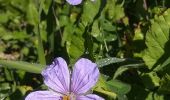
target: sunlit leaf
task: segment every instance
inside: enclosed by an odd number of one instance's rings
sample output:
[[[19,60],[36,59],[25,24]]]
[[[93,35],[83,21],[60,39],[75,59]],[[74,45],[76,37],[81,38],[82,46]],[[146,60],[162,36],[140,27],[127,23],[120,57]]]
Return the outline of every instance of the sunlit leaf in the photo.
[[[146,35],[146,42],[147,48],[145,52],[144,51],[144,55],[143,58],[145,62],[148,66],[149,69],[152,69],[154,65],[155,67],[159,65],[157,63],[159,60],[164,58],[164,59],[168,57],[168,54],[163,54],[165,53],[169,53],[164,50],[166,50],[170,47],[168,47],[169,43],[168,44],[169,37],[169,33],[170,25],[167,24],[170,22],[170,20],[164,19],[168,17],[166,16],[170,16],[169,11],[170,13],[170,9],[168,9],[163,15],[159,16],[155,16],[154,20],[151,21],[151,26],[148,31]],[[162,57],[163,55],[164,57]],[[155,65],[156,63],[157,65]]]

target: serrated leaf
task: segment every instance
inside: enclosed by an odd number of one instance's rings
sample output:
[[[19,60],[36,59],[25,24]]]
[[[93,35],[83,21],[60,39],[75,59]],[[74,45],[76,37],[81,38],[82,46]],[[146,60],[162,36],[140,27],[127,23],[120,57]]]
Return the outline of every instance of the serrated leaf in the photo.
[[[163,19],[166,17],[164,16],[169,16],[170,18],[170,9],[168,9],[163,15],[159,16],[155,16],[154,20],[151,20],[151,26],[148,31],[146,35],[146,44],[148,48],[145,50],[143,58],[145,62],[149,69],[152,69],[154,65],[155,66],[159,66],[157,65],[155,65],[159,59],[163,56],[164,53],[166,53],[165,50],[166,49],[168,49],[166,45],[170,45],[168,44],[167,43],[169,39],[169,32],[170,28],[168,24],[169,22],[170,24],[170,20]],[[164,59],[165,58],[169,57],[167,56],[169,55],[165,55]]]

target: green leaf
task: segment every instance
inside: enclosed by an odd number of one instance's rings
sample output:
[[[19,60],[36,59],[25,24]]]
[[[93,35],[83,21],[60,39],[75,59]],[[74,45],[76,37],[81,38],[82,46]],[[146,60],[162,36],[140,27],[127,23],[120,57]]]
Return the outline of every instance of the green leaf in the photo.
[[[56,26],[56,22],[57,18],[56,20],[54,13],[55,15],[53,7],[54,5],[53,6],[54,2],[52,0],[48,10],[46,21],[47,24],[46,29],[47,38],[47,42],[49,42],[49,52],[53,55],[54,55],[55,49],[55,44],[56,46],[55,41],[56,37],[55,36],[55,31],[57,27]],[[46,3],[46,0],[45,1]],[[61,23],[61,20],[60,21]]]
[[[41,73],[41,71],[42,71],[44,66],[39,64],[35,64],[22,61],[14,61],[0,60],[0,65],[3,67],[11,68],[15,69],[22,70],[33,73]]]
[[[66,41],[69,42],[67,41],[71,41],[71,36],[72,36],[74,31],[72,29],[74,28],[72,24],[67,24],[67,26],[65,26],[63,33],[62,42],[61,40],[61,45],[64,46]]]
[[[66,48],[67,48],[68,55],[70,58],[71,63],[75,62],[80,56],[84,54],[85,48],[84,44],[85,40],[83,36],[83,31],[85,30],[80,30],[82,29],[78,27],[78,28],[71,24],[67,24],[69,25],[65,26],[64,30],[64,34],[62,40],[62,44],[60,45],[64,46],[64,44],[66,44]]]
[[[81,20],[84,26],[85,24],[85,26],[92,22],[94,18],[97,14],[99,11],[101,1],[100,0],[94,1],[96,2],[92,2],[88,0],[86,1],[85,2],[83,6],[83,11],[82,15]]]
[[[151,20],[151,25],[149,29],[146,34],[146,41],[147,49],[145,50],[143,58],[145,62],[149,69],[155,68],[152,66],[158,66],[157,62],[161,60],[160,59],[169,57],[169,55],[168,54],[164,54],[164,53],[168,53],[170,51],[165,52],[166,49],[167,51],[169,47],[168,44],[169,46],[168,40],[169,42],[169,35],[170,25],[167,23],[170,23],[170,20],[164,18],[170,17],[170,9],[169,9],[162,14],[164,15],[159,16],[155,16],[154,20]]]
[[[111,97],[116,98],[116,97],[121,95],[122,96],[123,96],[128,93],[131,89],[131,86],[118,80],[112,80],[106,81],[103,76],[101,76],[94,90],[95,91],[102,93]]]
[[[166,74],[161,80],[160,82],[160,86],[158,90],[158,91],[162,93],[169,94],[170,92],[170,75]]]
[[[160,79],[156,73],[155,72],[151,72],[149,73],[144,73],[141,77],[142,80],[146,88],[150,89],[154,89],[154,88],[159,86],[160,84],[159,85]]]
[[[115,99],[117,96],[114,92],[107,91],[103,89],[99,88],[95,88],[94,91],[104,94],[110,97]]]
[[[154,70],[155,71],[161,71],[168,72],[170,71],[166,68],[170,68],[168,67],[170,63],[170,57],[168,57],[161,65],[156,67]]]
[[[117,40],[117,35],[112,32],[107,32],[109,33],[104,33],[104,37],[106,42],[111,42]],[[112,35],[112,33],[113,33],[113,34]]]
[[[127,59],[113,57],[109,57],[111,58],[107,58],[101,59],[97,61],[96,62],[99,67],[101,67],[111,64],[116,63],[123,62]]]
[[[101,33],[99,27],[100,29],[99,25],[99,22],[100,21],[96,20],[93,22],[91,35],[96,38],[97,37],[101,34],[99,33]]]
[[[124,17],[125,13],[124,15],[124,9],[122,5],[124,4],[122,3],[123,4],[119,4],[118,5],[117,0],[108,0],[104,11],[105,11],[104,14],[105,12],[107,16],[108,14],[108,18],[113,21],[116,21],[123,17]]]
[[[138,84],[133,84],[131,92],[128,94],[128,99],[131,100],[167,100],[162,98],[164,98],[164,96],[156,92],[151,92],[150,90],[146,89],[142,86]]]
[[[100,22],[100,24],[103,30],[108,31],[116,31],[116,26],[112,25],[112,21],[111,23],[110,21],[105,19],[101,19]]]
[[[107,42],[111,42],[116,40],[117,38],[116,30],[116,26],[113,26],[111,22],[105,19],[101,19],[99,20],[95,20],[93,24],[92,29],[91,35],[97,39],[98,41],[102,43],[102,42],[106,41]]]
[[[39,20],[39,14],[34,3],[30,2],[28,5],[27,12],[27,16],[26,16],[29,23],[35,26],[38,24]]]
[[[0,23],[6,23],[8,20],[9,15],[6,13],[1,13],[0,16]]]
[[[111,91],[115,91],[116,93],[121,95],[126,94],[131,90],[131,86],[120,81],[116,80],[111,80],[106,82],[107,86]]]
[[[9,83],[5,82],[6,83],[0,83],[0,99],[4,100],[4,98],[5,98],[11,94],[12,92],[12,91],[11,87]]]
[[[11,81],[15,80],[14,79],[14,76],[11,70],[10,70],[6,68],[5,67],[4,71],[6,78],[6,80]]]
[[[67,44],[67,51],[71,59],[71,63],[72,63],[80,57],[84,52],[84,38],[82,36],[72,35],[71,37],[71,41],[68,41]]]
[[[34,17],[37,17],[37,20],[35,20],[35,24],[37,28],[36,31],[37,38],[38,40],[37,48],[38,54],[38,59],[41,65],[42,64],[46,64],[46,62],[44,50],[42,38],[43,33],[42,35],[41,31],[42,32],[40,27],[41,23],[41,12],[42,14],[43,5],[45,0],[42,0],[38,2],[40,3],[39,7],[39,11],[37,11],[38,13],[38,15]],[[36,10],[35,8],[35,12],[36,14]]]
[[[160,94],[152,92],[150,92],[147,96],[145,100],[165,100],[167,99],[164,99],[164,96]]]
[[[128,100],[127,96],[125,95],[118,95],[118,100]]]
[[[37,37],[38,41],[37,46],[38,55],[38,59],[41,65],[42,64],[46,64],[46,62],[44,50],[42,39],[41,37],[40,30],[38,28],[39,31],[36,32],[38,32]],[[39,26],[38,25],[38,27],[39,27]]]
[[[124,72],[130,69],[136,68],[140,68],[145,65],[143,64],[145,63],[142,63],[138,64],[132,64],[124,65],[119,67],[114,74],[113,80],[114,79],[116,78]]]
[[[117,93],[116,95],[115,91],[108,90],[110,89],[107,87],[106,81],[102,75],[99,79],[99,80],[94,89],[94,91],[98,92],[110,97],[115,99],[117,97]]]

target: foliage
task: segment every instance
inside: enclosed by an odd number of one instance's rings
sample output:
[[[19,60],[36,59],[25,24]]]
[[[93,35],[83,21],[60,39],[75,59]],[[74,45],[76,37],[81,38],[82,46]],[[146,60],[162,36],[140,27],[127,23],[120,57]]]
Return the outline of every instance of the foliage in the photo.
[[[0,100],[22,100],[30,91],[34,90],[45,89],[42,78],[40,74],[43,68],[52,62],[55,57],[63,57],[68,62],[69,66],[72,66],[76,60],[82,57],[89,58],[98,64],[100,70],[101,76],[96,86],[92,89],[96,94],[101,96],[108,100],[112,100],[116,99],[121,100],[168,100],[170,97],[170,55],[169,51],[170,43],[169,36],[170,38],[170,4],[168,0],[158,1],[160,0],[97,0],[93,1],[89,0],[84,0],[81,4],[76,6],[70,5],[64,0],[30,0],[26,1],[20,0],[0,0],[0,78]]]

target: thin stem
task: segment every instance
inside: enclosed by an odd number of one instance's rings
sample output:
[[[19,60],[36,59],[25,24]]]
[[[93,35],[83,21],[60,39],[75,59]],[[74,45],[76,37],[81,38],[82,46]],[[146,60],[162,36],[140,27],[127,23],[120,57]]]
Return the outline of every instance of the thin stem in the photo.
[[[40,1],[42,2],[39,1],[40,3],[38,7],[39,17],[38,15],[39,19],[38,17],[39,21],[38,19],[37,30],[38,35],[37,33],[38,41],[38,48],[37,46],[38,52],[38,56],[40,64],[44,64],[45,66],[46,63],[44,51],[44,49],[41,37],[40,23],[41,19],[40,21],[41,18],[42,6],[45,0]]]

